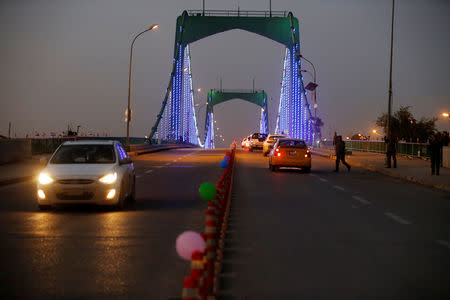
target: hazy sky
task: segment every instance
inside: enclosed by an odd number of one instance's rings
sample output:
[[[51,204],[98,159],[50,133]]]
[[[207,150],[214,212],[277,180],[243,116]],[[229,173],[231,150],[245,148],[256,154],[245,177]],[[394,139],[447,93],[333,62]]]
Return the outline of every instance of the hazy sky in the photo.
[[[7,135],[8,121],[12,122],[12,132],[21,137],[33,130],[49,132],[65,130],[68,122],[82,126],[81,131],[108,132],[113,135],[125,135],[124,111],[127,104],[129,48],[134,35],[154,23],[159,23],[159,30],[145,33],[135,43],[132,95],[133,120],[132,136],[147,135],[158,113],[164,92],[168,85],[171,68],[176,17],[186,9],[201,9],[202,0],[78,0],[0,0],[0,134]],[[319,115],[326,122],[323,131],[325,137],[335,130],[345,135],[358,132],[369,133],[377,116],[387,110],[387,101],[391,0],[272,0],[272,9],[291,11],[299,19],[301,53],[315,64],[317,70]],[[450,108],[450,0],[397,0],[394,40],[393,82],[394,86],[394,111],[401,105],[410,105],[416,116],[433,117]],[[206,102],[206,90],[219,87],[219,77],[223,79],[223,88],[251,89],[254,76],[256,88],[265,90],[272,99],[269,103],[270,129],[274,129],[279,98],[284,50],[283,46],[263,37],[239,29],[212,36],[191,44],[194,89],[202,88],[202,93],[196,95],[196,103]],[[260,108],[240,99],[215,106],[215,120],[228,143],[258,129]],[[242,0],[206,0],[206,9],[266,10],[270,1]],[[200,110],[199,131],[203,133],[204,107]],[[450,120],[437,122],[439,129],[450,128]],[[311,78],[305,73],[306,84]],[[302,68],[310,68],[306,63]]]

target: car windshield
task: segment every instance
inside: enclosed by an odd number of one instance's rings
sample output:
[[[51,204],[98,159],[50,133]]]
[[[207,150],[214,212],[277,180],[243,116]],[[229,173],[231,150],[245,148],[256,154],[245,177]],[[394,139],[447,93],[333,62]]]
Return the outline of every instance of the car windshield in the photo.
[[[60,147],[53,157],[50,162],[52,164],[110,164],[115,163],[116,160],[113,145],[89,145],[65,145]]]
[[[278,138],[283,138],[286,136],[271,136],[270,135],[269,140],[280,139]]]
[[[305,142],[300,140],[280,140],[278,146],[279,147],[290,147],[301,148],[305,148],[307,147]]]

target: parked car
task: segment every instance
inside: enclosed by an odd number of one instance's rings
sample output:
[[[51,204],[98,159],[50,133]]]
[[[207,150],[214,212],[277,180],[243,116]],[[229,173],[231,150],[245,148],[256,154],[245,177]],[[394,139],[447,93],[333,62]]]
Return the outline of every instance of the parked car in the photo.
[[[251,135],[251,137],[249,149],[251,151],[258,150],[262,150],[263,148],[263,144],[266,138],[267,138],[267,134],[259,133],[255,133]]]
[[[100,205],[114,206],[120,210],[124,207],[126,200],[135,201],[135,172],[132,160],[119,142],[115,141],[67,141],[58,147],[39,176],[37,186],[38,205],[40,209],[49,209],[52,205],[59,204],[90,203]]]
[[[269,134],[263,144],[263,155],[266,156],[269,154],[273,147],[277,139],[282,138],[287,138],[287,136],[285,135]]]
[[[269,162],[269,167],[271,171],[277,171],[281,167],[289,167],[302,168],[306,172],[310,172],[311,168],[311,154],[306,143],[300,139],[282,138],[284,139],[278,139],[270,153]]]

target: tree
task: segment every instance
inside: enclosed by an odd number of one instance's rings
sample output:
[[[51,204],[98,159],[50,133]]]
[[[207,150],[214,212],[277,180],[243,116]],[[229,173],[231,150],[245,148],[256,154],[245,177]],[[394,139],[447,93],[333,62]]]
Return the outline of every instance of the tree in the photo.
[[[393,135],[401,139],[406,139],[408,142],[411,138],[414,143],[418,139],[422,142],[426,142],[427,138],[428,138],[433,134],[436,129],[435,124],[437,118],[421,118],[418,122],[410,111],[410,106],[401,106],[399,110],[395,112],[393,116],[391,116],[390,123],[391,130]],[[376,125],[383,128],[386,135],[387,119],[388,118],[387,114],[382,114],[376,121]]]

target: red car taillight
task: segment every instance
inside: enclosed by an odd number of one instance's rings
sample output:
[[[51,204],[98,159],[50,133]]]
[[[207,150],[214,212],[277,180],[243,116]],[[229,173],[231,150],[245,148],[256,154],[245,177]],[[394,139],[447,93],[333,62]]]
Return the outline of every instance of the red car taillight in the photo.
[[[277,155],[279,158],[281,155],[281,153],[278,152]]]

